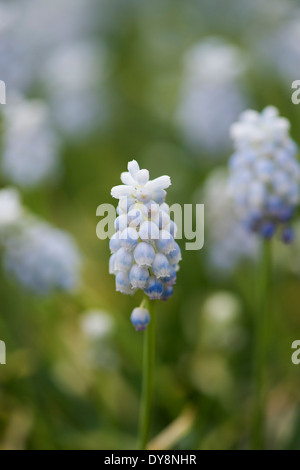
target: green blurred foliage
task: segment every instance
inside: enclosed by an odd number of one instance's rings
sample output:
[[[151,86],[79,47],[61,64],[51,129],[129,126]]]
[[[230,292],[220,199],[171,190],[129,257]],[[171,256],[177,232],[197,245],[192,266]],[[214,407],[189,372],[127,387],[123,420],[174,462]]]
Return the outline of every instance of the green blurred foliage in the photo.
[[[177,130],[173,120],[182,74],[182,55],[188,47],[208,35],[219,34],[244,46],[245,38],[255,34],[255,25],[249,23],[247,34],[243,34],[238,18],[223,19],[222,11],[214,11],[204,2],[164,1],[160,2],[130,1],[125,8],[116,1],[116,11],[110,11],[110,23],[99,30],[99,41],[105,42],[112,56],[113,66],[108,81],[113,98],[111,118],[105,126],[83,141],[75,143],[65,142],[63,153],[64,174],[57,185],[24,194],[24,201],[31,210],[74,234],[84,255],[83,286],[78,294],[71,296],[58,294],[46,299],[33,297],[2,276],[0,280],[0,337],[7,345],[7,366],[0,366],[0,448],[5,449],[125,449],[136,447],[139,399],[141,389],[142,345],[143,334],[135,332],[129,320],[131,311],[140,301],[139,296],[127,297],[115,292],[113,277],[108,275],[109,243],[96,238],[96,209],[99,204],[111,202],[110,189],[116,185],[129,160],[134,158],[155,177],[164,174],[170,175],[173,183],[168,193],[168,203],[194,203],[194,195],[216,163],[188,147]],[[253,289],[257,267],[244,264],[232,274],[222,278],[206,269],[205,258],[206,245],[200,253],[186,252],[182,241],[183,259],[174,296],[170,301],[158,305],[157,354],[154,413],[151,433],[154,437],[180,415],[187,405],[193,406],[194,419],[190,427],[173,448],[184,449],[248,449],[252,399]],[[300,300],[299,277],[278,272],[274,292],[274,318],[270,319],[269,389],[268,400],[268,448],[299,448],[300,430],[299,395],[299,369],[291,363],[291,343],[300,337]],[[283,86],[278,77],[253,68],[247,79],[258,110],[271,103],[292,121],[292,132],[297,140],[300,117],[300,109],[291,104],[289,88]],[[87,309],[104,309],[115,321],[111,337],[92,341],[85,336],[80,326],[82,315]],[[229,308],[227,322],[211,315],[210,299],[223,294],[217,309]]]

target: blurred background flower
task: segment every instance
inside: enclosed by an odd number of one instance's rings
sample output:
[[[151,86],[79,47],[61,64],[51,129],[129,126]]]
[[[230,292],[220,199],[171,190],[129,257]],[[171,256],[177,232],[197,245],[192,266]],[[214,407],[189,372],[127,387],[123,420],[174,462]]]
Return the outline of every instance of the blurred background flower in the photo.
[[[294,238],[291,223],[299,202],[300,165],[297,160],[298,147],[289,135],[290,124],[287,119],[279,116],[278,110],[274,107],[268,106],[260,114],[252,110],[244,111],[239,120],[231,126],[231,134],[234,144],[235,153],[231,157],[229,164],[230,168],[229,189],[237,215],[249,231],[255,232],[267,239],[271,239],[280,228],[282,242],[291,243]]]
[[[137,303],[131,296],[116,295],[113,276],[109,276],[107,242],[96,239],[96,209],[100,203],[111,203],[109,193],[129,160],[135,159],[154,175],[169,175],[174,183],[168,195],[168,204],[205,203],[205,248],[198,253],[186,250],[174,295],[157,312],[157,366],[155,392],[156,399],[151,433],[153,437],[168,426],[166,447],[177,449],[249,449],[249,426],[252,410],[253,301],[258,241],[237,222],[226,189],[227,163],[233,151],[228,128],[248,106],[259,111],[272,104],[291,122],[291,138],[299,145],[300,108],[291,103],[291,81],[298,79],[299,3],[295,0],[227,0],[197,0],[189,3],[176,0],[56,0],[47,3],[37,0],[0,0],[0,78],[7,84],[7,105],[0,105],[1,126],[0,143],[0,337],[7,345],[7,366],[0,366],[0,449],[135,449],[140,391],[142,340],[128,320]],[[295,210],[295,243],[293,247],[275,243],[276,269],[274,292],[274,317],[270,328],[269,385],[267,444],[272,449],[295,449],[300,445],[299,370],[291,362],[291,343],[300,337],[299,242],[299,216]],[[178,240],[182,251],[186,242]]]
[[[59,289],[69,291],[77,287],[79,280],[79,273],[80,257],[77,248],[68,234],[60,230],[55,229],[44,223],[25,219],[12,235],[5,241],[3,257],[5,270],[14,277],[23,286],[39,294],[47,294],[52,290]]]
[[[35,100],[19,100],[17,97],[15,102],[4,108],[3,115],[3,140],[2,159],[1,164],[3,176],[11,182],[24,187],[32,187],[56,176],[59,168],[58,153],[59,140],[51,124],[48,107],[41,101]]]
[[[229,148],[229,133],[230,125],[247,105],[248,98],[241,85],[241,79],[245,76],[247,68],[247,60],[244,52],[224,39],[216,37],[209,37],[194,46],[186,53],[184,63],[184,75],[178,114],[178,123],[187,139],[191,144],[203,152],[208,152],[212,155],[225,155]]]

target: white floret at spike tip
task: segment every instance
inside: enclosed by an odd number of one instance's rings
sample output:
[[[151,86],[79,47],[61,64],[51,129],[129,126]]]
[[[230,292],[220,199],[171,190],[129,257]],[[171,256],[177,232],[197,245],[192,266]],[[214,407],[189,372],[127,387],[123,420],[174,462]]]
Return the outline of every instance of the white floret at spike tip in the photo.
[[[109,272],[115,276],[116,282],[116,291],[132,296],[138,289],[142,290],[149,300],[167,300],[172,296],[181,257],[181,251],[174,239],[176,235],[176,226],[170,218],[170,209],[166,201],[166,190],[171,184],[170,177],[165,175],[150,181],[149,170],[139,168],[138,162],[134,160],[128,163],[128,171],[121,174],[121,180],[123,184],[112,188],[111,196],[119,200],[117,210],[118,215],[115,221],[115,233],[110,240],[110,247],[111,255],[109,265]],[[133,310],[131,320],[137,330],[144,330],[150,321],[150,315],[146,308],[139,307]]]
[[[289,135],[290,124],[288,120],[279,116],[279,111],[270,105],[260,113],[253,111],[247,111],[242,114],[239,121],[231,126],[231,136],[235,147],[235,151],[230,160],[230,175],[228,188],[238,216],[249,230],[260,234],[263,238],[270,239],[279,232],[283,243],[290,243],[293,239],[293,230],[290,225],[300,198],[299,184],[300,180],[300,166],[297,159],[298,147]]]

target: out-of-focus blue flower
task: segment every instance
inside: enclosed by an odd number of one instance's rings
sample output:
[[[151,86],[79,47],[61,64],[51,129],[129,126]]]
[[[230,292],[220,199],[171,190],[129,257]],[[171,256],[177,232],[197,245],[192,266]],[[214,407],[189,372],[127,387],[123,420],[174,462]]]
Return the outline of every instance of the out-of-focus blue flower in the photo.
[[[68,136],[77,138],[85,135],[105,123],[109,114],[108,93],[104,88],[104,82],[108,69],[107,52],[93,41],[87,40],[68,43],[64,45],[59,44],[52,52],[46,65],[41,74],[42,83],[49,101],[49,105],[53,118],[59,128]]]
[[[242,52],[235,46],[230,44],[223,39],[214,37],[203,40],[186,53],[185,62],[184,80],[177,115],[177,120],[185,138],[193,146],[211,154],[223,154],[229,149],[230,141],[228,136],[230,126],[246,106],[248,101],[240,85],[240,81],[246,68],[245,57]]]
[[[26,219],[10,237],[4,242],[4,265],[6,272],[27,289],[35,293],[44,295],[49,294],[55,290],[72,291],[78,286],[80,275],[80,255],[77,247],[69,234],[61,230],[55,229],[47,224],[34,220]]]
[[[121,178],[123,185],[112,188],[112,196],[119,199],[117,213],[119,214],[115,222],[116,232],[110,240],[110,247],[111,253],[109,271],[116,276],[116,290],[126,294],[133,294],[136,289],[141,289],[151,300],[156,299],[167,300],[173,293],[173,286],[176,282],[176,272],[179,268],[178,264],[181,259],[180,249],[171,232],[175,235],[176,229],[175,224],[171,224],[169,207],[165,202],[166,190],[171,184],[169,176],[163,176],[150,181],[148,170],[141,170],[136,160],[128,163],[128,172],[122,173]]]
[[[285,231],[280,233],[283,241],[288,242],[292,239],[292,235],[286,236],[286,228],[290,226],[294,211],[299,202],[299,196],[300,166],[296,158],[297,147],[289,135],[289,123],[287,119],[279,117],[277,108],[267,107],[261,114],[255,111],[247,111],[242,114],[239,121],[232,126],[231,133],[234,142],[235,152],[230,161],[230,167],[229,190],[239,217],[246,225],[249,230],[259,233],[266,238],[272,238],[279,227]]]
[[[145,330],[148,325],[150,322],[150,315],[147,309],[138,307],[134,309],[131,315],[131,321],[137,331]]]
[[[3,127],[3,152],[1,165],[4,176],[11,181],[23,187],[32,187],[37,185],[47,179],[50,179],[57,174],[59,166],[58,161],[58,150],[59,144],[58,139],[51,125],[46,105],[40,101],[34,101],[18,100],[13,104],[8,104],[4,107],[3,116],[4,120]]]

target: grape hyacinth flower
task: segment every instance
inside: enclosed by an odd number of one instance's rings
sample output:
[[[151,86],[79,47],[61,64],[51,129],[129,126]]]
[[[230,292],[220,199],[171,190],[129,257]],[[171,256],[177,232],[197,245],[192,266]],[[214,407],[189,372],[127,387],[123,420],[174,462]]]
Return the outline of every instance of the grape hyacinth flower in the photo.
[[[52,126],[47,106],[42,101],[36,100],[18,100],[4,108],[3,115],[4,120],[3,125],[4,130],[3,141],[3,153],[1,165],[2,170],[5,177],[14,183],[23,187],[33,187],[57,175],[59,168],[58,154],[59,146],[58,138]]]
[[[77,247],[69,234],[61,230],[56,229],[47,224],[33,218],[29,217],[22,220],[14,234],[4,241],[4,248],[3,257],[4,267],[7,273],[28,290],[36,294],[47,295],[55,290],[68,291],[72,291],[77,287],[79,282],[80,260],[80,255]]]
[[[116,284],[116,290],[122,293],[132,295],[139,289],[146,295],[139,307],[135,308],[131,315],[131,322],[137,331],[142,331],[146,329],[144,340],[142,397],[141,406],[140,450],[145,449],[148,439],[150,424],[155,346],[155,317],[154,300],[167,300],[172,296],[181,257],[181,251],[175,240],[177,226],[170,218],[170,209],[166,202],[166,190],[171,184],[170,176],[162,176],[150,181],[148,170],[140,168],[137,162],[134,160],[128,163],[128,172],[121,173],[121,180],[123,184],[112,188],[111,195],[119,200],[115,225],[116,233],[110,238],[110,245],[111,255],[109,265],[109,272],[115,276]]]
[[[41,79],[49,104],[49,109],[58,128],[68,137],[77,139],[85,136],[106,123],[109,112],[108,94],[104,83],[108,68],[108,55],[104,47],[100,47],[91,40],[80,40],[75,42],[73,38],[70,43],[60,44],[52,51],[46,65],[41,72]],[[72,74],[67,72],[72,69]]]
[[[146,328],[150,321],[150,316],[148,310],[144,308],[135,308],[132,313],[131,316],[131,320],[137,331],[142,330]]]
[[[143,291],[150,300],[158,299],[163,300],[170,298],[173,292],[173,286],[176,282],[176,276],[181,258],[181,251],[174,239],[176,227],[169,214],[169,206],[165,203],[166,195],[166,190],[171,184],[170,178],[165,175],[150,181],[148,170],[140,169],[136,160],[128,163],[128,171],[121,174],[122,185],[114,187],[111,193],[113,197],[119,200],[117,210],[118,216],[115,221],[116,232],[110,240],[110,249],[112,254],[110,260],[110,273],[116,276],[116,290],[124,294],[133,294],[139,289]],[[144,308],[136,308],[133,313],[131,319],[137,330],[145,329],[150,321],[150,316],[145,314]]]
[[[289,137],[289,129],[290,125],[287,119],[280,117],[277,109],[273,107],[267,107],[260,113],[250,110],[243,113],[239,121],[232,126],[231,135],[234,142],[235,152],[230,159],[230,167],[229,190],[238,216],[245,224],[248,229],[257,233],[266,239],[271,239],[279,229],[282,242],[289,243],[294,239],[291,224],[295,209],[299,202],[299,196],[300,166],[296,158],[297,147],[294,141]]]
[[[268,355],[266,337],[269,326],[269,319],[273,316],[271,300],[274,296],[272,290],[272,239],[276,233],[280,234],[281,240],[285,243],[291,243],[294,237],[291,224],[299,199],[300,166],[296,158],[297,146],[289,135],[289,120],[280,117],[277,109],[273,107],[267,107],[260,113],[250,110],[243,113],[239,121],[232,126],[231,133],[234,142],[235,152],[230,161],[230,174],[229,188],[238,216],[249,230],[260,235],[261,239],[261,255],[260,272],[255,274],[258,295],[256,301],[257,305],[255,319],[255,335],[253,344],[254,366],[254,405],[252,425],[252,446],[256,450],[265,448],[265,420],[267,400],[267,383]]]

